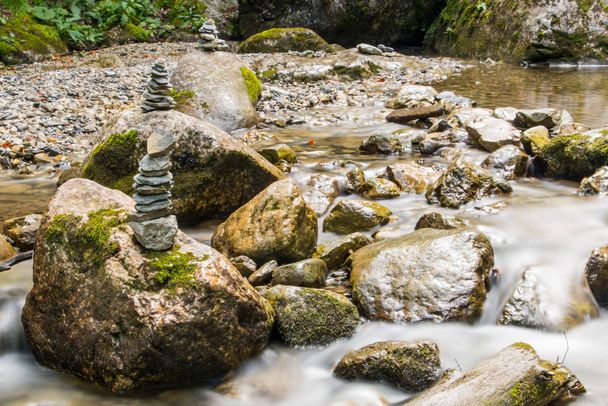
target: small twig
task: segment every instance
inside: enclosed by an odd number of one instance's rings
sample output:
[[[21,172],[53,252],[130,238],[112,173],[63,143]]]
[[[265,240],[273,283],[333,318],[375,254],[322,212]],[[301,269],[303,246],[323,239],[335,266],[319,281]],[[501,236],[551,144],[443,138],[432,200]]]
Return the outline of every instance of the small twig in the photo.
[[[461,373],[463,371],[457,359],[454,359],[454,362],[455,360],[457,366]]]
[[[566,357],[569,351],[569,344],[566,332],[564,330],[563,332],[566,343],[566,349],[563,357],[560,363],[559,356],[558,355],[556,363],[562,365],[564,364]]]

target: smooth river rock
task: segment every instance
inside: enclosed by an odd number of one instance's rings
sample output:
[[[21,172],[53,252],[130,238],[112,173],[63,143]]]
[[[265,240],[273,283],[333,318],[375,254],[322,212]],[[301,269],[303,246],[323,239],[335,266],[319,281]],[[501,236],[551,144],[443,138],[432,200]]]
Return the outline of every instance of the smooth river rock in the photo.
[[[439,229],[445,230],[462,229],[467,227],[467,224],[462,220],[456,217],[436,212],[432,212],[424,215],[419,219],[415,227],[415,230],[424,229],[424,228]]]
[[[515,128],[507,121],[492,117],[489,117],[477,122],[471,123],[465,127],[472,141],[480,146],[487,151],[492,152],[506,145],[518,145],[521,136],[521,132]]]
[[[315,288],[324,287],[325,281],[328,271],[326,263],[320,259],[309,259],[277,267],[272,270],[272,285],[282,285],[297,286]]]
[[[500,178],[507,180],[512,180],[526,175],[529,161],[529,157],[515,145],[506,145],[493,152],[481,163],[481,167],[488,170],[492,173]]]
[[[378,203],[361,200],[342,200],[336,205],[326,217],[323,222],[323,230],[327,232],[332,232],[343,235],[350,234],[355,232],[370,231],[389,222],[392,212],[387,208]]]
[[[604,245],[604,246],[594,249],[586,265],[586,278],[595,299],[601,306],[608,306],[608,245]]]
[[[370,238],[361,233],[354,233],[342,237],[319,245],[313,257],[321,259],[326,263],[329,270],[333,270],[341,268],[352,254],[360,248],[361,248],[372,243]]]

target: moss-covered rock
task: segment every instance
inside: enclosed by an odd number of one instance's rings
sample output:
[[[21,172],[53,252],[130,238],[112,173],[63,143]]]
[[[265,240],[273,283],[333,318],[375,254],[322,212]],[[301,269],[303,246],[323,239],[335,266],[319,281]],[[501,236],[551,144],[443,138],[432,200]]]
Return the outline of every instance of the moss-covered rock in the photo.
[[[327,232],[332,232],[344,235],[364,231],[369,231],[388,223],[392,214],[390,210],[384,206],[374,202],[359,200],[342,200],[335,206],[324,220],[323,225],[323,230]]]
[[[68,49],[66,45],[62,40],[57,30],[52,27],[36,23],[31,17],[21,14],[11,19],[5,24],[0,26],[0,60],[7,64],[13,64],[27,62],[37,62],[58,54],[62,55],[67,53]]]
[[[290,164],[294,164],[297,163],[297,158],[295,153],[291,147],[285,144],[279,144],[271,146],[262,148],[256,151],[274,165],[283,160]]]
[[[545,168],[545,175],[552,177],[578,180],[593,175],[600,167],[608,165],[608,133],[604,134],[600,132],[596,134],[588,133],[565,136],[559,136],[552,139],[543,147],[539,156]]]
[[[522,135],[521,139],[521,143],[526,153],[531,156],[535,156],[539,154],[544,146],[550,141],[549,132],[547,128],[543,126],[536,126],[525,131]]]
[[[241,72],[247,88],[247,92],[250,100],[256,106],[262,94],[262,83],[255,74],[255,73],[246,67],[241,67]]]
[[[275,330],[279,337],[288,345],[294,347],[317,346],[326,346],[337,340],[348,338],[354,334],[359,323],[359,314],[355,306],[345,297],[336,293],[320,289],[305,288],[289,286],[276,286],[263,293],[264,297],[269,301],[275,312]]]
[[[432,386],[442,375],[439,348],[435,343],[427,341],[423,342],[411,343],[403,341],[387,341],[375,343],[349,353],[342,358],[334,369],[333,374],[340,378],[348,380],[365,380],[375,382],[385,382],[393,385],[402,390],[409,392],[419,392]]]
[[[327,42],[312,30],[305,28],[275,28],[252,35],[240,44],[239,52],[244,53],[276,53],[294,51],[330,51],[331,47]]]
[[[33,272],[34,286],[27,298],[22,317],[26,335],[33,354],[42,365],[106,386],[117,392],[126,392],[193,383],[219,377],[261,350],[268,341],[274,321],[272,308],[246,281],[224,256],[180,232],[176,235],[174,249],[160,253],[147,251],[137,243],[130,228],[125,224],[128,212],[134,210],[135,202],[124,194],[84,179],[73,179],[61,186],[51,201],[37,237]]]

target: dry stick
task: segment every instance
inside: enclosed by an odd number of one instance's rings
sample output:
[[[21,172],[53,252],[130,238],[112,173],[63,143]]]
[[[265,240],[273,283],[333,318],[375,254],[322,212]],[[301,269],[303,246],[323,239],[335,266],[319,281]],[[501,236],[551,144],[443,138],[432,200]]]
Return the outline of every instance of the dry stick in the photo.
[[[456,363],[458,367],[461,372],[463,371],[458,361],[456,360],[458,359],[454,359],[454,360]]]
[[[566,343],[566,350],[561,362],[559,361],[559,357],[558,355],[556,363],[562,365],[564,364],[566,357],[569,351],[569,344],[567,336],[565,331],[563,331],[563,333]]]

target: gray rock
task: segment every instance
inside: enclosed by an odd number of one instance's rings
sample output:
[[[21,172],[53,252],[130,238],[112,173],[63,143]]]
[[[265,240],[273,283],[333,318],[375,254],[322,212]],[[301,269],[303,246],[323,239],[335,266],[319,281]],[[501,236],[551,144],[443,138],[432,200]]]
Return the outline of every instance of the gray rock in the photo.
[[[172,87],[169,81],[169,73],[166,69],[163,61],[157,61],[152,68],[147,88],[148,91],[143,94],[143,100],[141,107],[145,113],[157,110],[171,110],[175,105],[175,101],[169,94],[172,88]]]
[[[367,154],[385,154],[383,155],[397,154],[401,152],[403,147],[400,141],[396,138],[388,135],[380,134],[376,134],[371,136],[364,140],[359,148],[359,150]]]
[[[364,231],[369,231],[383,225],[387,224],[392,213],[389,209],[377,203],[360,200],[342,200],[335,206],[324,220],[323,225],[323,230],[327,232],[332,232],[344,235]]]
[[[156,219],[163,217],[169,216],[172,212],[173,207],[170,204],[169,206],[147,212],[137,212],[129,213],[128,220],[129,218],[129,222],[144,222]]]
[[[481,167],[488,170],[500,178],[507,180],[512,180],[526,175],[527,173],[529,158],[524,152],[514,145],[506,145],[493,152],[482,162]]]
[[[133,189],[137,191],[137,193],[143,196],[148,196],[162,194],[170,192],[173,186],[173,182],[170,182],[156,186],[144,185],[133,184]]]
[[[517,113],[513,123],[516,127],[526,129],[538,126],[543,126],[549,129],[552,129],[561,123],[562,113],[560,110],[548,108],[543,109],[525,110],[519,110]]]
[[[608,194],[608,166],[604,166],[596,171],[592,176],[583,179],[580,184],[578,191],[578,194],[582,196],[590,196],[600,194]]]
[[[513,122],[518,112],[519,111],[515,108],[511,107],[507,107],[503,108],[498,108],[494,110],[493,116],[499,119],[501,119],[509,122]]]
[[[394,53],[395,51],[395,49],[391,47],[381,44],[380,44],[376,47],[379,49],[384,53]]]
[[[142,206],[151,205],[158,202],[169,200],[171,197],[171,193],[166,193],[151,195],[142,195],[135,193],[133,197],[137,204]]]
[[[326,263],[329,270],[333,270],[340,269],[347,261],[352,254],[359,249],[372,243],[371,239],[360,233],[354,233],[319,245],[316,251],[313,255],[314,258],[318,258],[322,260]]]
[[[297,286],[315,288],[324,287],[325,281],[328,271],[326,263],[319,259],[309,259],[277,267],[272,270],[272,285],[282,285]]]
[[[507,121],[496,118],[490,117],[474,123],[467,125],[466,129],[472,141],[480,146],[487,151],[492,152],[506,145],[518,145],[521,136],[521,132],[515,128]]]
[[[245,256],[237,256],[239,257],[230,258],[230,262],[237,268],[243,277],[248,278],[256,271],[257,266],[255,262],[251,259]]]
[[[152,158],[163,157],[167,155],[172,150],[175,145],[175,140],[172,134],[166,131],[159,128],[148,137],[147,142],[147,154]]]
[[[141,213],[149,213],[157,211],[159,212],[166,209],[170,209],[172,207],[172,203],[170,201],[166,200],[162,200],[151,204],[141,205],[138,204],[135,206],[137,211]]]
[[[319,217],[325,214],[329,209],[339,194],[339,188],[337,180],[327,175],[321,175],[313,175],[307,183],[304,191],[303,196],[308,205],[312,208]]]
[[[608,306],[608,245],[604,245],[604,246],[594,249],[586,265],[586,278],[595,299],[601,306]]]
[[[272,278],[272,273],[273,269],[277,267],[278,265],[277,261],[272,260],[260,266],[261,267],[248,277],[248,281],[250,282],[252,286],[259,286],[270,283]]]
[[[368,55],[382,55],[383,51],[380,49],[374,46],[367,44],[362,43],[362,44],[357,45],[357,49],[360,53]]]
[[[174,240],[178,230],[177,220],[175,216],[167,216],[148,221],[142,222],[131,222],[129,225],[133,231],[138,242],[147,249],[154,251],[165,251],[171,249],[174,243]]]
[[[140,162],[139,169],[144,175],[149,176],[161,176],[167,172],[171,169],[172,165],[171,161],[167,158],[163,156],[155,157],[149,155],[145,155]]]
[[[160,177],[152,177],[144,176],[140,174],[134,176],[133,178],[134,182],[135,180],[136,188],[141,185],[141,186],[145,186],[164,187],[171,184],[173,179],[173,175],[169,172],[168,174]]]
[[[426,228],[448,230],[459,229],[463,229],[467,227],[467,224],[462,220],[456,217],[439,213],[437,212],[432,212],[424,215],[419,219],[414,229],[417,230]]]

